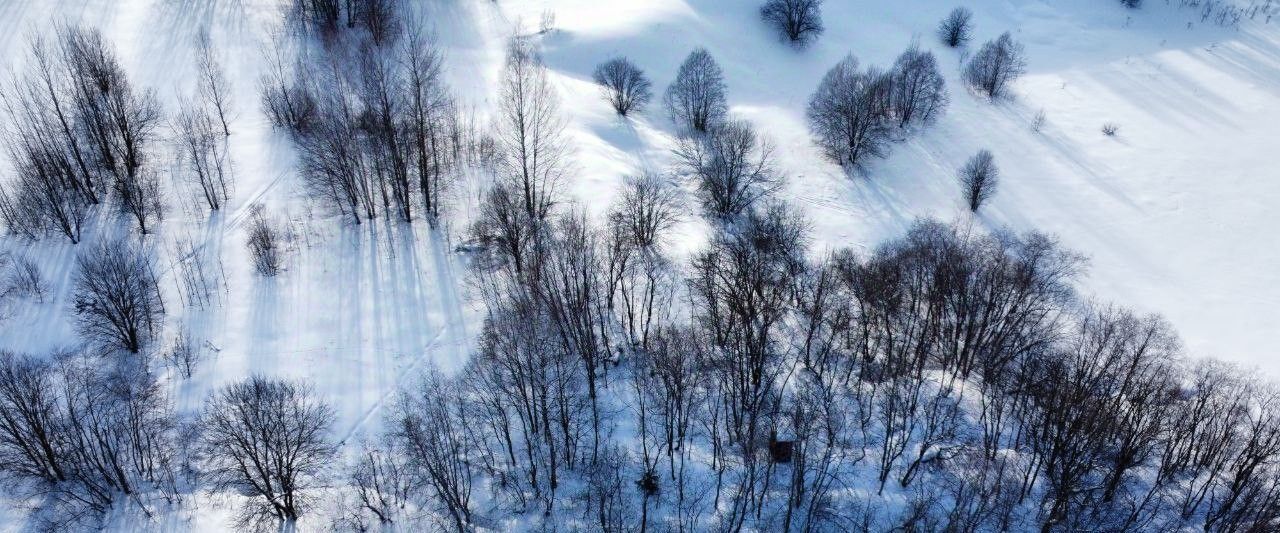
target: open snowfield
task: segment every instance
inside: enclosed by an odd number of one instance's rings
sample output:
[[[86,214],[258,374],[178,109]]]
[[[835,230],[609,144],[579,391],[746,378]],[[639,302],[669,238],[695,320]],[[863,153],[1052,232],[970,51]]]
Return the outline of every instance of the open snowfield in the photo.
[[[597,63],[624,54],[646,71],[660,93],[691,48],[706,47],[725,70],[731,112],[754,123],[774,144],[788,182],[781,196],[796,201],[812,223],[815,250],[870,247],[902,234],[919,216],[957,222],[982,230],[1042,230],[1090,259],[1082,292],[1168,317],[1192,354],[1235,361],[1280,378],[1276,344],[1280,337],[1280,165],[1280,22],[1245,21],[1236,29],[1201,22],[1197,13],[1154,0],[1135,12],[1112,0],[1007,0],[974,2],[975,45],[1009,31],[1027,46],[1028,70],[1008,100],[995,103],[965,90],[959,79],[960,54],[938,43],[933,31],[955,0],[827,0],[824,10],[827,32],[805,49],[790,48],[759,20],[755,3],[742,0],[423,0],[415,2],[445,51],[446,76],[463,103],[483,116],[492,109],[506,41],[514,33],[537,33],[544,13],[554,13],[554,25],[537,39],[562,100],[575,150],[569,190],[590,213],[604,213],[625,175],[668,166],[674,130],[656,102],[644,114],[625,121],[615,115],[590,77]],[[465,263],[455,251],[482,185],[462,182],[453,192],[452,223],[441,231],[384,221],[357,227],[305,200],[291,143],[265,119],[258,95],[264,49],[282,17],[280,0],[0,0],[0,53],[5,71],[21,67],[26,35],[64,19],[102,28],[137,86],[156,89],[166,109],[176,108],[177,94],[191,92],[193,35],[207,26],[233,86],[232,154],[236,184],[228,210],[211,217],[174,190],[162,226],[147,242],[156,249],[169,312],[167,340],[182,326],[217,352],[190,380],[174,381],[177,408],[193,413],[215,389],[252,373],[308,378],[338,412],[338,438],[354,442],[378,430],[382,405],[425,364],[456,370],[468,357],[483,314],[468,296]],[[804,106],[826,70],[850,52],[866,65],[888,66],[914,40],[938,56],[952,100],[942,119],[893,145],[887,157],[871,161],[864,175],[851,176],[822,157],[805,127]],[[22,302],[0,324],[0,348],[38,353],[76,342],[68,311],[76,247],[54,236],[34,243],[5,237],[0,247],[34,257],[53,286],[44,302]],[[221,253],[227,287],[220,304],[196,311],[180,305],[170,255],[179,238]],[[272,280],[257,276],[246,258],[244,225],[255,202],[287,216],[292,237],[284,272]],[[1000,192],[976,217],[961,202],[955,170],[983,147],[994,153],[1003,177]],[[222,510],[175,518],[171,528],[208,531],[224,528]],[[703,244],[708,229],[694,215],[678,228],[684,253]],[[106,216],[88,230],[83,247],[126,226]],[[1042,109],[1047,121],[1037,133],[1031,123]],[[1114,138],[1101,133],[1104,122],[1120,126]]]

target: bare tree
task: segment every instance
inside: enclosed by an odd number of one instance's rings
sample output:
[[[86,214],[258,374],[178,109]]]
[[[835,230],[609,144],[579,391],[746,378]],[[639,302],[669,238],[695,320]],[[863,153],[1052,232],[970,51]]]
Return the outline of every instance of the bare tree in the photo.
[[[619,115],[626,116],[632,111],[641,111],[652,97],[651,84],[640,68],[624,57],[617,57],[598,65],[593,74],[593,78],[596,83],[602,86],[611,105]]]
[[[477,467],[475,459],[480,454],[472,448],[483,444],[474,442],[468,437],[471,433],[458,384],[448,381],[432,368],[426,372],[418,390],[403,395],[394,415],[390,436],[396,447],[396,453],[403,453],[414,482],[431,488],[431,501],[437,503],[448,516],[456,531],[464,533],[472,526],[472,493]]]
[[[892,84],[888,76],[874,69],[860,73],[856,58],[850,54],[827,73],[809,102],[806,112],[811,133],[828,157],[844,166],[857,167],[869,156],[878,156],[885,152],[889,139],[886,123],[887,100],[882,96]]]
[[[350,482],[356,492],[361,513],[366,512],[373,515],[381,526],[388,527],[396,523],[410,502],[415,492],[415,480],[406,457],[391,445],[386,446],[366,446],[360,453],[350,473]],[[353,521],[360,522],[364,517],[356,516]],[[357,529],[365,531],[373,528],[365,526]]]
[[[241,521],[242,525],[293,524],[309,506],[306,491],[315,487],[317,479],[327,468],[336,451],[328,436],[334,421],[333,408],[315,397],[311,389],[303,384],[254,376],[219,390],[207,404],[200,420],[200,432],[196,447],[204,475],[215,490],[233,490],[251,497],[242,510]]]
[[[891,99],[892,113],[901,128],[912,124],[927,124],[943,113],[949,101],[943,78],[938,69],[936,60],[931,52],[921,51],[914,45],[901,54],[895,62],[892,73],[893,80]]]
[[[760,9],[761,15],[765,22],[773,26],[791,42],[802,45],[820,35],[824,29],[821,17],[821,11],[822,0],[768,0]]]
[[[230,198],[230,189],[231,183],[227,147],[224,136],[217,135],[212,119],[203,109],[188,102],[181,102],[174,126],[177,136],[175,140],[179,149],[179,158],[189,171],[190,180],[198,189],[200,196],[212,211],[218,211]]]
[[[953,48],[962,46],[970,40],[971,30],[972,11],[964,7],[957,7],[951,11],[945,19],[939,24],[938,35],[941,41],[948,46]]]
[[[227,114],[232,110],[228,92],[232,89],[217,58],[207,29],[199,32],[196,37],[197,93],[205,105],[212,109],[218,120],[225,136],[230,136]]]
[[[994,161],[994,158],[990,151],[984,149],[971,157],[961,169],[959,175],[959,179],[966,202],[971,211],[976,212],[988,200],[995,194],[999,180],[999,173]]]
[[[661,242],[661,237],[681,220],[679,189],[667,179],[650,172],[644,172],[637,176],[628,177],[625,181],[621,196],[609,214],[611,223],[619,225],[629,245],[647,249],[658,247]]]
[[[318,111],[316,96],[306,69],[300,65],[288,66],[282,54],[285,45],[278,38],[268,47],[271,51],[267,58],[267,68],[259,82],[260,96],[264,110],[275,127],[283,129],[296,137],[310,129]]]
[[[401,67],[406,71],[404,81],[408,96],[408,132],[412,145],[413,163],[424,210],[433,225],[440,215],[451,172],[460,156],[461,141],[454,132],[457,120],[455,104],[442,78],[442,57],[431,36],[421,31],[422,23],[409,23],[401,54]]]
[[[87,341],[106,347],[122,349],[134,353],[140,352],[158,333],[164,316],[164,307],[150,260],[144,251],[126,242],[104,242],[99,245],[80,252],[77,258],[73,307],[80,333]]]
[[[156,127],[161,117],[159,104],[153,91],[138,91],[131,85],[112,48],[97,30],[65,25],[58,28],[60,51],[71,75],[71,84],[75,89],[74,106],[96,153],[97,163],[114,178],[113,189],[121,210],[134,218],[141,233],[148,233],[148,223],[161,215],[161,201],[158,180],[154,170],[145,166]]]
[[[1005,32],[1000,37],[984,44],[964,68],[963,77],[970,86],[994,100],[1004,96],[1013,82],[1025,72],[1026,64],[1024,46],[1013,39],[1009,32]]]
[[[263,207],[259,204],[251,207],[251,217],[247,233],[246,245],[249,250],[251,259],[255,269],[261,275],[270,277],[278,274],[282,267],[283,257],[283,247],[282,236],[273,221],[266,215]]]
[[[728,219],[744,213],[759,199],[769,196],[781,186],[783,180],[774,167],[772,145],[760,138],[750,123],[742,120],[733,120],[716,126],[703,136],[682,139],[676,148],[676,156],[683,171],[696,179],[703,206],[707,213],[717,218]]]
[[[54,367],[48,363],[29,355],[3,351],[0,355],[0,459],[0,471],[11,480],[18,481],[37,480],[42,483],[55,483],[67,481],[69,473],[62,435],[60,400],[55,384]]]
[[[689,54],[681,65],[675,79],[664,94],[664,102],[671,120],[684,131],[691,133],[706,133],[723,121],[727,113],[726,88],[722,72],[720,67],[705,48],[697,48]]]
[[[531,219],[541,222],[547,218],[556,200],[558,187],[568,167],[568,148],[563,135],[563,120],[559,113],[559,100],[547,76],[546,69],[529,42],[521,39],[513,39],[508,48],[508,56],[501,88],[498,129],[499,179],[511,184],[520,195],[523,208]]]

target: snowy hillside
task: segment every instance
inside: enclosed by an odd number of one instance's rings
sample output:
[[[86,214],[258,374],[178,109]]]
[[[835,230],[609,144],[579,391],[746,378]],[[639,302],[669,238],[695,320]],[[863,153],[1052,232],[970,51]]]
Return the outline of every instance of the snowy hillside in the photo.
[[[133,242],[149,256],[163,302],[163,323],[150,346],[161,396],[172,401],[173,434],[189,435],[217,393],[251,375],[299,380],[332,409],[331,439],[337,449],[298,531],[348,527],[354,500],[348,468],[396,425],[409,397],[434,370],[455,377],[482,351],[530,350],[525,342],[495,348],[484,340],[504,315],[494,311],[500,276],[479,275],[488,259],[476,238],[494,176],[492,139],[502,151],[503,87],[513,37],[528,45],[558,98],[565,156],[557,214],[580,211],[601,228],[631,177],[648,171],[677,181],[679,221],[665,234],[674,295],[660,314],[674,323],[695,322],[692,262],[726,229],[701,214],[693,180],[679,174],[680,133],[664,109],[662,96],[691,50],[704,47],[723,70],[730,116],[750,123],[771,146],[782,185],[775,195],[807,220],[807,261],[848,249],[862,259],[931,218],[954,226],[954,238],[1040,231],[1086,259],[1070,309],[1095,300],[1165,317],[1184,348],[1173,358],[1212,358],[1238,364],[1256,375],[1280,376],[1275,343],[1280,327],[1280,248],[1274,245],[1280,202],[1280,19],[1280,3],[1237,0],[1250,16],[1229,22],[1202,13],[1228,5],[1208,0],[1149,0],[1134,10],[1115,0],[1012,0],[971,2],[973,37],[966,47],[948,48],[937,37],[938,23],[958,4],[951,0],[829,0],[821,4],[825,30],[806,46],[792,46],[762,20],[756,0],[416,0],[403,3],[397,19],[431,34],[455,126],[479,147],[450,173],[438,222],[396,220],[389,206],[358,225],[309,187],[297,136],[274,124],[261,97],[273,56],[319,80],[349,76],[348,85],[319,87],[318,94],[363,90],[355,25],[340,24],[333,48],[290,24],[290,0],[0,0],[0,50],[6,80],[33,72],[32,37],[54,43],[60,23],[98,29],[136,91],[154,90],[161,112],[146,163],[158,176],[164,212],[145,236],[107,204],[89,212],[79,244],[55,232],[33,239],[10,233],[0,239],[6,267],[29,259],[45,282],[43,295],[5,295],[0,304],[0,349],[41,359],[85,344],[76,314],[77,256],[105,243]],[[850,53],[866,67],[888,68],[913,43],[936,56],[950,102],[933,123],[895,130],[884,154],[851,171],[829,160],[811,135],[805,109],[826,72]],[[402,530],[593,530],[604,528],[604,503],[577,494],[599,492],[599,473],[569,459],[561,495],[519,488],[516,451],[509,449],[511,471],[474,465],[473,517],[462,520],[430,505],[411,502]],[[780,480],[746,496],[706,501],[713,475],[743,466],[707,458],[725,453],[691,437],[688,447],[661,453],[688,459],[703,497],[687,517],[666,486],[653,509],[658,530],[721,529],[778,530],[792,475],[772,466],[752,476]],[[222,208],[212,213],[186,177],[176,117],[197,95],[197,36],[205,31],[228,86],[227,172],[234,182]],[[151,498],[143,513],[120,497],[102,522],[117,530],[237,530],[236,510],[255,493],[231,482],[216,491],[183,460],[169,498]],[[823,525],[815,511],[789,528],[889,530],[942,474],[928,473],[911,488],[893,458],[889,488],[875,477],[882,450],[849,462],[844,481],[828,495],[834,506],[864,507]],[[605,344],[601,396],[576,407],[578,417],[607,419],[607,439],[633,455],[653,453],[634,409],[641,398],[627,377],[638,365]],[[994,101],[966,86],[961,67],[987,42],[1006,32],[1025,47],[1026,71],[1005,97]],[[939,399],[943,381],[965,392],[953,401],[964,423],[952,440],[980,439],[990,393],[967,370],[919,369],[916,396]],[[654,98],[643,111],[620,118],[592,76],[598,64],[624,55],[651,79]],[[971,155],[990,149],[1000,170],[999,191],[978,211],[969,210],[955,176]],[[1265,523],[1194,508],[1176,524],[1143,510],[1120,529],[1213,528],[1212,520],[1267,529]],[[39,527],[50,492],[36,490],[6,499],[0,522],[15,532]],[[282,264],[274,277],[256,270],[246,241],[262,219],[277,233]],[[1164,473],[1144,454],[1121,486],[1146,488]],[[1022,504],[1071,528],[1033,480]],[[807,379],[786,374],[772,409],[792,409]],[[921,465],[945,455],[946,443],[916,444],[910,427],[904,445]],[[1236,406],[1250,421],[1274,410],[1258,387]],[[164,359],[182,344],[200,355],[189,377]],[[1227,490],[1195,475],[1185,482],[1219,506]],[[0,184],[19,174],[10,149],[0,153]],[[789,323],[768,345],[798,345],[803,334]],[[194,262],[210,290],[196,302],[190,289]],[[594,465],[598,451],[586,428],[575,442]],[[1277,505],[1280,480],[1248,496]],[[1280,458],[1279,429],[1274,442],[1258,456]],[[743,521],[745,503],[758,498],[753,519]],[[922,521],[906,528],[930,531],[941,523]],[[423,419],[450,419],[448,405]],[[345,45],[345,63],[325,55]],[[1039,529],[1032,518],[1005,527]],[[632,477],[613,484],[636,493]],[[1095,410],[1138,408],[1096,403]],[[781,490],[774,509],[763,502]]]

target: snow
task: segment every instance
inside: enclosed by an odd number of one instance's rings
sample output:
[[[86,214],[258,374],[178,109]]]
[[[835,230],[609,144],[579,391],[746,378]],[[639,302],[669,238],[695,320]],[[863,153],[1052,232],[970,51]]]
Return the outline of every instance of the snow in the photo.
[[[930,216],[987,231],[1003,227],[1049,232],[1091,260],[1081,289],[1089,295],[1167,316],[1180,332],[1191,355],[1229,359],[1280,376],[1273,348],[1280,325],[1280,253],[1272,231],[1280,225],[1280,174],[1275,163],[1280,141],[1280,25],[1253,21],[1231,29],[1200,23],[1198,15],[1153,1],[1136,12],[1111,1],[1010,0],[974,3],[975,46],[1008,30],[1027,46],[1028,74],[1015,86],[1015,99],[994,104],[964,90],[958,78],[959,53],[937,44],[933,30],[955,1],[919,0],[891,7],[877,0],[831,0],[824,8],[827,33],[801,51],[785,45],[758,20],[754,2],[727,0],[507,0],[416,3],[446,51],[446,70],[462,101],[482,118],[491,106],[508,36],[537,32],[543,13],[554,13],[554,29],[537,37],[569,120],[576,161],[569,189],[580,207],[598,215],[612,201],[623,176],[645,169],[663,170],[670,161],[671,129],[656,99],[642,116],[618,120],[590,79],[596,63],[625,54],[648,73],[659,96],[690,49],[706,46],[725,71],[732,113],[752,121],[773,143],[789,181],[782,195],[800,205],[812,222],[815,251],[867,247],[902,234],[915,218]],[[231,206],[220,216],[182,207],[172,193],[170,211],[150,245],[163,252],[174,238],[191,236],[198,247],[221,251],[227,286],[221,305],[195,312],[178,305],[169,259],[160,259],[172,330],[182,323],[218,349],[191,380],[174,382],[178,410],[195,413],[212,390],[253,373],[306,378],[339,410],[339,437],[354,442],[376,432],[382,404],[425,364],[456,370],[467,357],[482,314],[467,297],[464,262],[453,251],[480,185],[465,183],[455,193],[454,225],[442,231],[380,222],[357,227],[304,201],[288,139],[273,131],[259,108],[257,80],[284,2],[264,0],[7,0],[0,3],[0,49],[6,69],[21,68],[25,34],[65,19],[98,26],[114,44],[134,83],[157,90],[168,109],[191,88],[193,35],[207,26],[234,88],[231,148],[237,180]],[[871,162],[865,176],[849,176],[822,158],[807,134],[803,106],[824,72],[849,52],[864,64],[886,66],[914,40],[938,55],[953,100],[942,119],[894,144],[888,157]],[[5,238],[0,247],[35,257],[54,289],[44,303],[26,302],[0,325],[0,348],[41,353],[76,339],[67,311],[76,247],[52,237],[33,244]],[[255,202],[289,221],[293,236],[285,272],[273,280],[255,276],[244,252],[244,225]],[[1000,192],[976,217],[967,213],[954,182],[955,169],[980,148],[992,149],[1003,176]],[[702,244],[706,229],[690,215],[678,251],[684,254]],[[192,527],[219,530],[223,514],[200,510]],[[86,244],[115,232],[109,217],[86,237]],[[1040,109],[1048,119],[1039,133],[1030,126]],[[1106,121],[1120,125],[1115,138],[1100,133]]]

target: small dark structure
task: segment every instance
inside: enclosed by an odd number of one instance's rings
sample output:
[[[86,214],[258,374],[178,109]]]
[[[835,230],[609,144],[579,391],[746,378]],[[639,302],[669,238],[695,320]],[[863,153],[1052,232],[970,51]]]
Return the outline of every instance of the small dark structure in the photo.
[[[776,432],[771,431],[769,445],[769,451],[771,459],[774,463],[790,463],[792,459],[794,447],[794,441],[788,440],[778,440]]]

